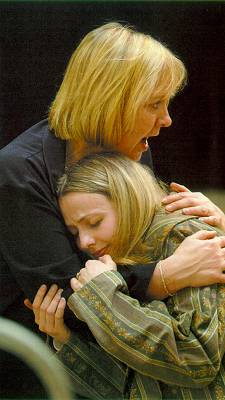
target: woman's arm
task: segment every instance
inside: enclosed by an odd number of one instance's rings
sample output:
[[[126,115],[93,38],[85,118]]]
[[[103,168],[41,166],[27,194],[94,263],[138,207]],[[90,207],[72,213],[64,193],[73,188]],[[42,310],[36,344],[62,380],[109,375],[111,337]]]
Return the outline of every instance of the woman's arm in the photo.
[[[69,286],[69,280],[74,273],[79,271],[82,264],[76,252],[71,235],[67,232],[58,208],[56,195],[52,190],[51,185],[48,179],[51,172],[46,169],[41,154],[29,156],[13,154],[13,156],[7,154],[7,150],[2,149],[0,156],[0,251],[6,265],[3,278],[8,277],[6,283],[2,282],[1,289],[6,297],[6,286],[8,282],[8,300],[14,301],[12,292],[10,292],[11,283],[16,282],[17,288],[32,300],[39,286],[44,282],[49,285],[56,282],[63,288]],[[19,293],[14,293],[17,298]]]
[[[225,283],[225,275],[223,272],[225,268],[225,236],[215,237],[216,231],[199,231],[199,227],[207,227],[197,222],[197,227],[194,227],[192,222],[192,229],[197,232],[191,235],[190,229],[185,230],[179,240],[177,239],[176,244],[170,252],[164,251],[162,263],[166,285],[169,292],[173,294],[186,287],[197,287],[209,285],[217,283]],[[153,275],[148,288],[147,294],[154,299],[163,299],[169,296],[163,285],[159,268],[155,268]]]
[[[189,238],[182,243],[178,257],[170,257],[163,261],[165,272],[168,278],[168,284],[170,287],[170,292],[174,293],[183,288],[189,286],[202,286],[217,283],[225,283],[225,278],[221,266],[224,262],[224,257],[221,259],[221,253],[213,259],[214,255],[219,249],[215,243],[205,241],[212,238],[213,233],[208,231]],[[171,183],[171,190],[179,192],[168,196],[162,202],[169,207],[167,211],[171,211],[170,215],[173,216],[173,211],[178,210],[182,210],[184,214],[192,216],[195,215],[201,218],[200,220],[210,225],[218,227],[225,231],[225,215],[214,203],[201,193],[191,192],[185,186],[175,183]],[[132,266],[132,268],[126,267],[124,268],[119,266],[118,269],[127,282],[131,296],[143,301],[150,297],[153,299],[163,299],[168,296],[160,282],[160,272],[158,268],[155,268],[155,263],[150,263],[147,269],[145,265]],[[225,241],[220,246],[221,249],[225,245]],[[200,263],[197,262],[197,258],[201,259]],[[181,251],[183,256],[180,258]]]

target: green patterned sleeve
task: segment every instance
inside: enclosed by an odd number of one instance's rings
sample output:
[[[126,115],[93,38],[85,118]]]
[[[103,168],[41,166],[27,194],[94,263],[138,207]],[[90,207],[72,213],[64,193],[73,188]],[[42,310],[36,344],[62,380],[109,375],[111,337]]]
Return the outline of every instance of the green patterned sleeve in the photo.
[[[83,332],[73,332],[69,341],[61,347],[61,348],[57,353],[57,358],[61,361],[63,366],[70,377],[71,387],[75,395],[78,394],[82,396],[82,398],[99,400],[112,399],[121,399],[127,376],[127,367],[106,352],[102,351],[101,347],[98,345],[88,329],[83,329]]]
[[[125,282],[119,273],[111,271],[98,276],[69,298],[69,306],[78,318],[86,322],[101,347],[107,352],[136,371],[140,373],[169,384],[193,387],[203,387],[213,381],[219,370],[221,361],[225,348],[225,290],[224,285],[215,285],[201,289],[195,288],[188,288],[179,292],[166,302],[158,301],[153,301],[148,304],[141,304],[135,299],[128,296],[123,290],[127,290]],[[171,231],[169,240],[165,243],[168,248],[168,253],[174,248],[189,234],[194,230],[189,221],[176,227]]]

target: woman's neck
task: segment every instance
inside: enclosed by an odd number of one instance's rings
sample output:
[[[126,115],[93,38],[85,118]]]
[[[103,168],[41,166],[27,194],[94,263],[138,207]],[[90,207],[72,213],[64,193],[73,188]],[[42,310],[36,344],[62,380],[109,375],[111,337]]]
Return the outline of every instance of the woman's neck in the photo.
[[[88,143],[83,141],[77,142],[76,142],[72,140],[66,142],[66,159],[65,166],[67,167],[83,158],[84,157],[90,154],[99,153],[105,150],[102,146],[96,145],[92,143]]]
[[[67,167],[76,162],[80,160],[85,154],[85,150],[87,146],[85,143],[86,142],[76,142],[72,140],[70,140],[66,142],[66,163],[65,161],[66,167]]]

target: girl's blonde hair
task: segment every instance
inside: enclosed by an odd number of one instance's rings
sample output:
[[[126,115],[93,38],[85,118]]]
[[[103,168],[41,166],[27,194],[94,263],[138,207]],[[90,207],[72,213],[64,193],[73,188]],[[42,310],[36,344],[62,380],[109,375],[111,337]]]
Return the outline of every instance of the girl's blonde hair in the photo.
[[[74,52],[67,67],[63,81],[50,110],[49,117],[50,128],[54,130],[56,135],[62,139],[72,139],[76,142],[84,142],[111,147],[120,142],[122,135],[132,132],[137,112],[140,106],[150,102],[154,103],[163,98],[169,100],[183,86],[186,76],[186,71],[182,62],[169,50],[161,43],[150,36],[142,33],[136,32],[133,28],[116,23],[108,23],[88,33]]]
[[[109,253],[117,263],[123,264],[144,263],[149,262],[148,249],[148,232],[155,212],[161,202],[161,197],[166,194],[159,185],[149,169],[140,164],[133,161],[126,157],[116,153],[105,152],[105,153],[90,155],[71,165],[60,180],[58,190],[59,196],[63,196],[70,192],[97,193],[105,196],[113,203],[117,218],[117,229]]]

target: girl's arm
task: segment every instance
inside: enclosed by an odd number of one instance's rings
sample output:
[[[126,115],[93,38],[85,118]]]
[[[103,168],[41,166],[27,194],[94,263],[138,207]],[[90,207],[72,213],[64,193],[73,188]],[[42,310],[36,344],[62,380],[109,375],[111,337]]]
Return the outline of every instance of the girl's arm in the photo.
[[[126,284],[118,272],[111,271],[100,274],[73,294],[69,299],[69,306],[76,316],[86,322],[101,347],[134,370],[140,373],[169,384],[192,387],[198,387],[207,385],[213,381],[219,370],[225,347],[225,311],[224,302],[225,290],[224,285],[207,287],[202,289],[196,288],[186,288],[168,300],[168,305],[160,301],[153,301],[145,306],[121,291],[127,292]],[[184,226],[174,229],[171,234],[167,251],[169,255],[186,235],[189,229],[189,234],[193,231],[189,221]],[[74,289],[79,289],[82,284],[75,281]],[[91,273],[91,262],[89,262],[87,273]],[[81,279],[85,280],[84,274]]]

